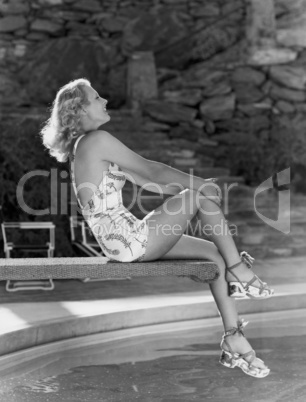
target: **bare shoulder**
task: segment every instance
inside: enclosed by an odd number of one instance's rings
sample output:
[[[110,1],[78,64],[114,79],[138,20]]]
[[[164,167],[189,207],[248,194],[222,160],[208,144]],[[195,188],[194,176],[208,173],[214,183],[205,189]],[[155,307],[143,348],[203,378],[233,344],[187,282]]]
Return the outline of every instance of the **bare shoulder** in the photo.
[[[135,152],[124,144],[118,139],[107,131],[101,130],[96,130],[86,134],[83,144],[86,148],[93,156],[97,156],[101,160],[105,160],[116,163],[118,165],[124,170],[132,171],[148,178],[152,177],[153,169],[156,169],[156,163],[145,158]]]
[[[92,145],[96,145],[96,146],[101,143],[107,141],[111,141],[112,138],[116,138],[113,136],[108,132],[104,130],[96,130],[86,134],[85,135],[83,139],[83,143],[84,143],[88,146]]]
[[[93,156],[93,155],[98,154],[101,156],[101,151],[103,151],[107,145],[112,143],[112,138],[115,138],[109,132],[102,130],[96,130],[89,133],[87,133],[80,141],[79,147],[82,151],[80,152],[89,153]]]

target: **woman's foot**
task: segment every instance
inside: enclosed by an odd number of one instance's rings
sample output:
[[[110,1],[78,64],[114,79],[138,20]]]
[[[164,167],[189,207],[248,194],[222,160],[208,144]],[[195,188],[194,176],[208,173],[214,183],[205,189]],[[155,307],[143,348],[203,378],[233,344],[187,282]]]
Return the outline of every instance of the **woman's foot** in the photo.
[[[227,268],[226,273],[226,281],[229,282],[229,291],[231,297],[239,298],[247,296],[251,298],[258,299],[269,298],[274,294],[274,290],[268,287],[266,283],[261,281],[254,273],[251,269],[254,259],[249,255],[245,252],[241,252],[241,261],[236,263],[232,266]]]
[[[235,267],[235,274],[241,281],[242,282],[249,282],[255,275],[253,271],[249,268],[248,268],[246,264],[242,262],[239,266]],[[233,282],[237,281],[237,279],[230,270],[226,269],[226,281],[229,282]],[[260,286],[260,282],[257,278],[252,284],[254,286],[259,288]]]
[[[220,359],[220,363],[227,367],[232,368],[237,367],[241,368],[244,373],[258,378],[262,378],[266,376],[270,373],[270,370],[261,359],[257,358],[255,352],[245,337],[243,331],[243,327],[248,323],[243,321],[238,322],[238,327],[229,329],[224,334],[221,343],[222,354]]]
[[[252,350],[252,348],[250,344],[246,338],[237,332],[235,335],[231,335],[227,337],[227,341],[233,351],[241,355],[247,353]],[[266,369],[268,368],[261,359],[260,359],[256,357],[255,358],[252,363],[252,366],[262,369]],[[250,362],[251,358],[251,356],[245,358],[246,361]]]

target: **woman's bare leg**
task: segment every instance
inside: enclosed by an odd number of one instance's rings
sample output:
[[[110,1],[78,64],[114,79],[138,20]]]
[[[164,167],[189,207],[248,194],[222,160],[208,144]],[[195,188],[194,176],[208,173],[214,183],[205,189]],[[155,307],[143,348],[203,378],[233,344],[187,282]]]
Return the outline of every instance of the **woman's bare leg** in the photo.
[[[225,279],[225,263],[215,244],[212,242],[202,239],[190,236],[184,234],[171,250],[159,259],[206,259],[217,263],[220,273],[219,280],[211,282],[210,287],[215,300],[223,322],[224,328],[227,329],[237,326],[238,316],[235,305],[235,299],[228,296],[228,285]]]
[[[227,267],[229,267],[235,264],[241,260],[235,243],[229,229],[227,222],[221,209],[215,202],[207,199],[201,201],[201,207],[195,216],[201,221],[202,228],[204,229],[205,233],[211,235],[212,240],[216,245],[220,253],[224,259]],[[239,277],[241,281],[246,282],[250,281],[254,275],[253,271],[247,267],[245,263],[243,263],[235,268],[235,274]],[[236,278],[232,275],[230,271],[226,271],[226,277],[227,281],[236,281]],[[252,286],[258,286],[260,285],[258,281],[255,281]],[[214,229],[216,228],[221,228],[220,233]]]
[[[182,254],[187,258],[195,258],[211,259],[217,262],[221,272],[222,269],[221,277],[210,285],[211,290],[222,318],[225,330],[233,327],[237,327],[237,321],[238,317],[235,305],[235,300],[228,296],[228,287],[225,276],[225,271],[226,263],[223,256],[218,248],[214,243],[199,239],[191,240],[190,236],[183,236],[186,229],[191,220],[199,212],[199,203],[195,196],[198,193],[192,190],[188,190],[170,198],[161,206],[156,208],[155,212],[148,220],[149,232],[148,245],[144,261],[150,261],[163,258],[182,258]],[[244,353],[252,349],[247,339],[236,334],[227,338],[233,350],[239,353]],[[222,240],[217,242],[225,254],[234,254],[240,259],[236,248],[232,239],[226,236],[226,241],[222,244]],[[204,205],[204,210],[218,207],[213,202],[202,197],[201,205]],[[221,214],[216,215],[212,215],[208,222],[215,224],[220,223],[221,219]],[[205,216],[201,211],[198,215],[202,223],[206,223]],[[259,367],[264,367],[263,363],[257,359],[253,362]]]
[[[185,231],[193,217],[197,217],[200,221],[201,227],[209,231],[213,242],[217,247],[225,262],[227,267],[241,261],[238,251],[220,207],[214,202],[195,190],[188,190],[170,198],[161,206],[157,208],[155,214],[148,220],[150,229],[147,251],[145,260],[152,260],[157,259],[168,252],[175,244]],[[247,282],[253,278],[254,274],[244,263],[235,268],[235,273],[243,282]],[[226,281],[237,281],[228,270],[226,274]],[[168,230],[168,233],[163,233],[162,229],[167,227],[172,228],[175,226],[179,227],[177,231]],[[221,228],[221,234],[215,231],[216,227]],[[259,286],[259,282],[255,281],[252,286]],[[154,224],[150,225],[151,221]]]
[[[210,288],[221,317],[225,331],[236,326],[239,318],[236,307],[235,300],[228,295],[228,285],[225,276],[225,262],[214,243],[206,240],[190,236],[184,234],[168,253],[167,253],[159,259],[206,259],[217,263],[220,271],[220,276],[217,280],[210,283]],[[227,338],[233,350],[239,353],[245,353],[251,350],[251,346],[246,338],[242,337],[238,334]],[[254,365],[263,369],[265,366],[260,360],[256,359]]]

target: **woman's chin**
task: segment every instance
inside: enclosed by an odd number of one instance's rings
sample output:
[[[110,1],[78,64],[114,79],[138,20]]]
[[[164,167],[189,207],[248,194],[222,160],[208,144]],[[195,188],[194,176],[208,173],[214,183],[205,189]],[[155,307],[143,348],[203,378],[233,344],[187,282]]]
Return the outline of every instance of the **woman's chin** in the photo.
[[[106,123],[111,119],[110,114],[109,116],[108,114],[104,116],[102,121],[99,122],[99,126],[100,126]]]

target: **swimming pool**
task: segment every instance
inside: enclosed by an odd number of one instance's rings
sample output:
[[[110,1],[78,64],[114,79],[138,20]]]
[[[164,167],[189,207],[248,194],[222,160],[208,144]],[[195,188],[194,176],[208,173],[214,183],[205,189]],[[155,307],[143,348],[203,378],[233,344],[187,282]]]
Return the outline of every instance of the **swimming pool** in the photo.
[[[264,379],[259,380],[245,375],[238,369],[231,370],[223,367],[218,363],[220,352],[219,345],[222,332],[220,320],[216,318],[150,326],[99,334],[67,340],[22,351],[0,359],[0,402],[82,402],[107,401],[126,402],[139,401],[143,402],[238,401],[258,402],[277,401],[304,402],[306,394],[305,359],[306,351],[306,333],[305,310],[293,310],[289,312],[243,315],[251,321],[245,332],[258,354],[271,367],[271,374]]]

